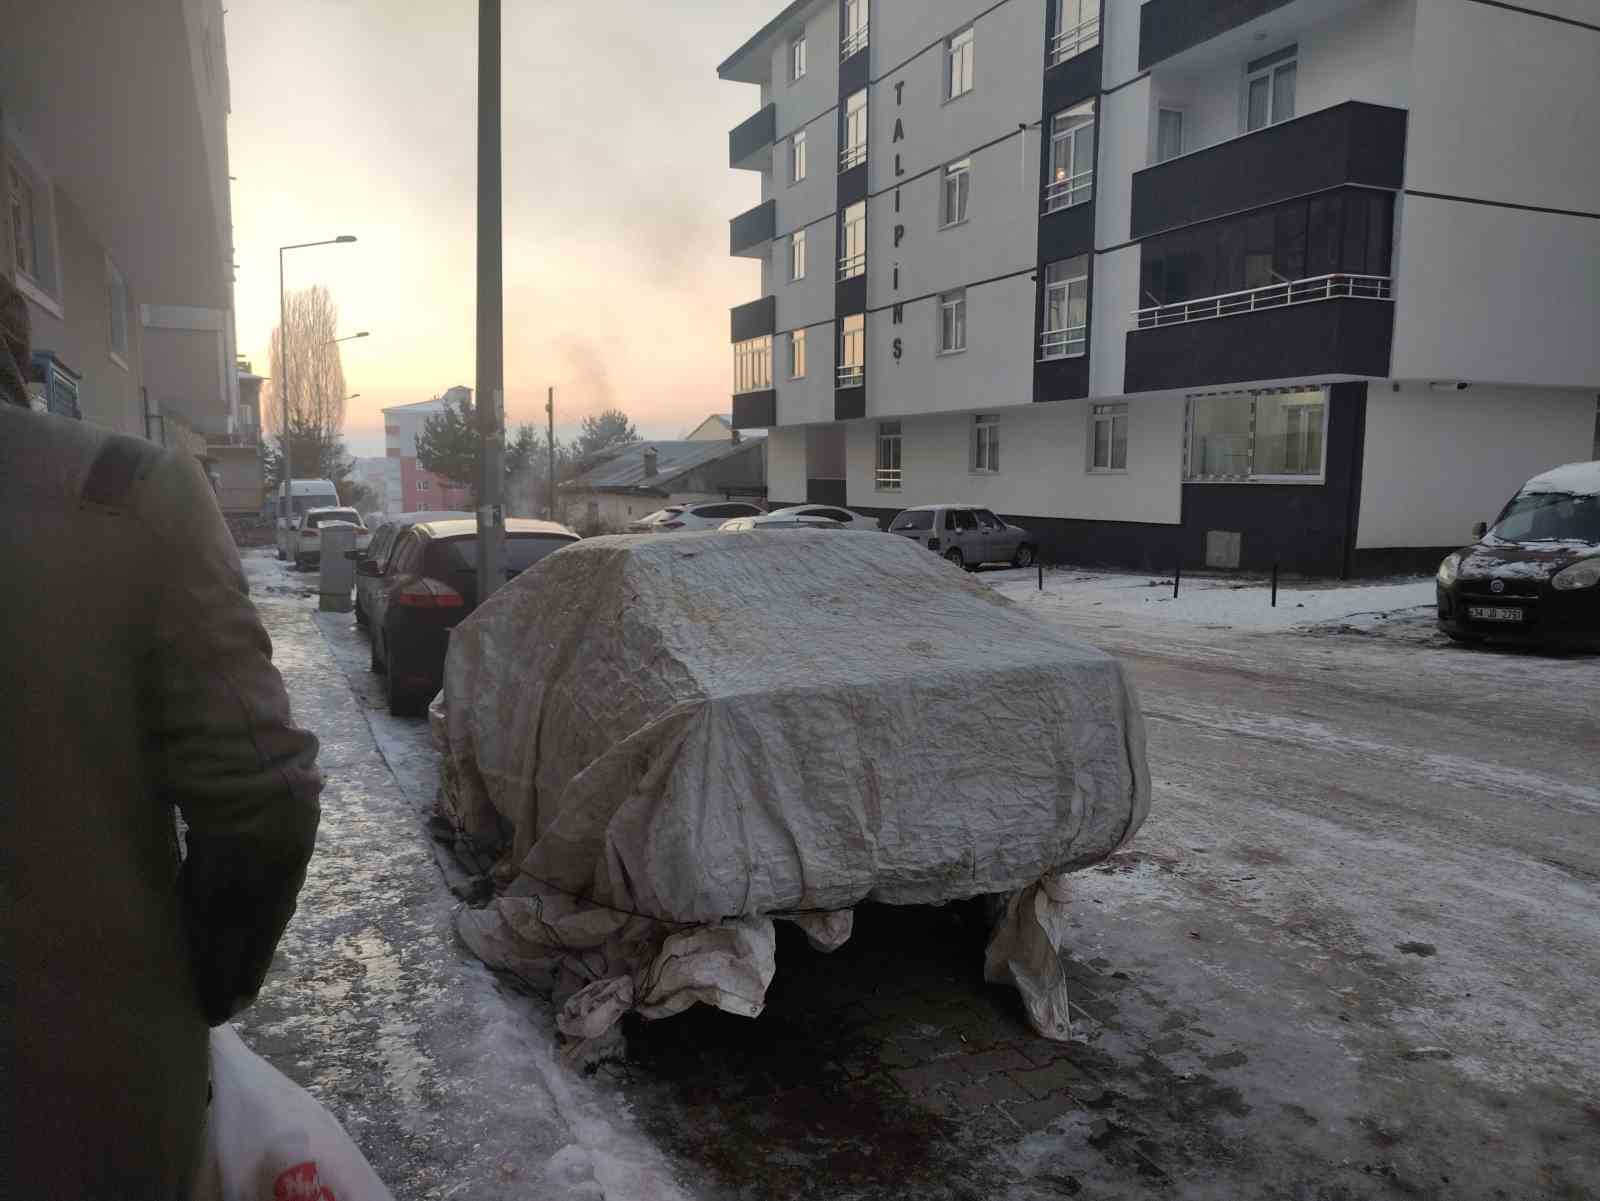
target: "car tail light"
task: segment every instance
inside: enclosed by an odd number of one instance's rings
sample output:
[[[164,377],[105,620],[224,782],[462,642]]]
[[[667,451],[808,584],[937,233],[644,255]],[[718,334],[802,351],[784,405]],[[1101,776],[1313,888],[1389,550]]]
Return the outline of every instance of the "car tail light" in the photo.
[[[427,609],[444,609],[464,607],[464,599],[458,591],[437,580],[423,578],[406,585],[397,592],[396,601],[400,606]]]
[[[300,538],[309,540],[318,538],[318,531],[314,529],[306,529],[301,531]]]
[[[680,521],[673,521],[661,523],[659,528],[664,529],[679,529],[684,527],[684,523]]]

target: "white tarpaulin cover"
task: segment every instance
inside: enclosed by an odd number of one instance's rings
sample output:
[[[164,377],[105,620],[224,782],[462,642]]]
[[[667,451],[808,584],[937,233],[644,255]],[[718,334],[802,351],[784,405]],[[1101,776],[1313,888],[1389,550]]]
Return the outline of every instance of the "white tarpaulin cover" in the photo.
[[[445,673],[445,810],[467,837],[504,854],[500,874],[510,885],[486,909],[462,911],[459,931],[480,958],[554,987],[566,1035],[593,1039],[629,1010],[660,1018],[700,1001],[754,1017],[774,971],[773,917],[798,921],[815,947],[831,951],[849,938],[852,907],[865,900],[907,905],[1011,893],[987,951],[988,978],[1015,981],[1041,1034],[1066,1037],[1066,991],[1058,960],[1064,873],[1100,861],[1134,834],[1149,810],[1144,725],[1120,662],[1055,632],[912,541],[873,533],[788,531],[643,535],[586,540],[551,555],[510,583],[453,632]]]

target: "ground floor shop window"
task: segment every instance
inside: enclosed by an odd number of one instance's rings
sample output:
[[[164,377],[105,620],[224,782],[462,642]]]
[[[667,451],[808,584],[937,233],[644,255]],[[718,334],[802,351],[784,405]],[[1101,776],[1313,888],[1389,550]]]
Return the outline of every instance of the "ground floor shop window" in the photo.
[[[1301,388],[1191,397],[1188,403],[1188,434],[1185,479],[1197,481],[1247,480],[1253,479],[1319,483],[1323,477],[1327,402],[1324,388]]]
[[[877,441],[875,484],[878,490],[899,490],[902,486],[901,425],[899,421],[879,422]]]

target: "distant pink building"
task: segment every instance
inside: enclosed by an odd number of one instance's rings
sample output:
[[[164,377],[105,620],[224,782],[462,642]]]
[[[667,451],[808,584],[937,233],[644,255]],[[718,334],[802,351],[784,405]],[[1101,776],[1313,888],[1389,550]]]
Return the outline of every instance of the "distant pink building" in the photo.
[[[470,509],[472,501],[470,491],[420,467],[416,458],[416,439],[428,418],[441,412],[464,396],[471,397],[470,389],[459,386],[449,389],[439,398],[384,409],[387,458],[391,461],[387,481],[386,512],[403,513],[447,509]]]

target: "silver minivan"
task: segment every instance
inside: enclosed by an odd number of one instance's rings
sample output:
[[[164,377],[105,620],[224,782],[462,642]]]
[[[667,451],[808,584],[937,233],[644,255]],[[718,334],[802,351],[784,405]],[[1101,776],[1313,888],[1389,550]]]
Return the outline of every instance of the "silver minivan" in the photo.
[[[910,507],[894,517],[888,532],[916,540],[957,566],[972,570],[985,563],[1004,563],[1018,567],[1029,567],[1035,560],[1037,542],[1028,530],[1005,522],[990,510],[967,505],[934,504]]]

